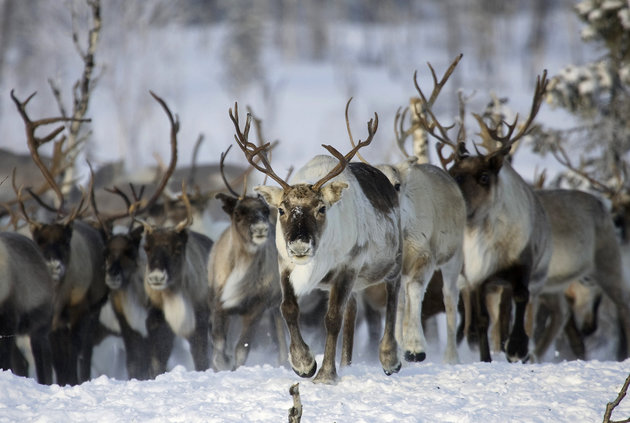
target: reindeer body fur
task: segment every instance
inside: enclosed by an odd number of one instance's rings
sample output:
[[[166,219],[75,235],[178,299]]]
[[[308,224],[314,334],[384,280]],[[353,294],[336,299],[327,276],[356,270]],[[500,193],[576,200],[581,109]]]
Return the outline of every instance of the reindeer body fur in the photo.
[[[281,263],[281,268],[289,268],[291,272],[290,280],[298,297],[305,295],[316,288],[327,290],[325,277],[341,265],[355,269],[360,269],[353,289],[358,291],[372,284],[380,282],[390,271],[389,265],[396,262],[395,256],[399,247],[399,230],[400,220],[398,208],[383,213],[375,220],[374,208],[360,186],[352,171],[352,162],[347,169],[331,181],[348,183],[349,188],[343,192],[343,200],[333,205],[327,212],[326,226],[321,236],[320,244],[327,247],[318,249],[314,258],[305,265],[293,265],[287,254],[286,241],[280,227],[276,224],[276,243]],[[325,155],[319,155],[314,158],[295,174],[291,181],[292,185],[313,183],[329,172],[337,163],[336,159]],[[387,251],[376,248],[369,248],[370,245],[386,245],[393,250]]]
[[[405,295],[399,295],[397,324],[398,338],[403,347],[407,361],[421,361],[425,358],[426,341],[421,323],[422,303],[429,282],[436,271],[441,271],[444,282],[442,289],[445,309],[447,314],[447,345],[444,358],[446,362],[453,363],[458,362],[456,343],[457,305],[459,293],[457,282],[463,263],[463,251],[462,246],[466,217],[465,202],[457,185],[447,173],[433,165],[425,164],[416,164],[414,158],[394,166],[388,165],[380,166],[395,187],[399,186],[403,240],[403,260],[402,281]]]
[[[551,241],[548,217],[533,192],[506,160],[499,174],[499,181],[487,203],[487,208],[480,208],[472,218],[469,216],[464,238],[465,263],[464,274],[469,284],[475,286],[506,266],[520,260],[525,249],[531,250],[532,274],[528,287],[531,294],[539,293],[543,288],[551,257]]]
[[[379,355],[384,370],[388,375],[401,369],[394,332],[394,325],[402,262],[402,241],[400,227],[400,210],[396,192],[381,171],[362,163],[349,163],[343,171],[317,190],[312,189],[315,183],[328,175],[339,162],[330,156],[316,156],[294,175],[290,185],[283,189],[265,186],[256,188],[273,207],[287,207],[279,214],[276,229],[276,243],[278,250],[280,275],[283,292],[282,312],[288,327],[291,339],[289,359],[294,370],[299,376],[308,377],[314,374],[317,366],[309,347],[304,343],[297,322],[299,314],[297,299],[317,288],[329,291],[329,304],[325,319],[327,335],[323,363],[314,381],[328,383],[334,382],[337,377],[335,365],[336,345],[341,324],[353,326],[356,315],[356,301],[351,293],[381,282],[386,282],[388,298],[385,333],[381,341]],[[307,252],[302,255],[296,248]],[[288,223],[283,227],[283,219]],[[342,363],[350,361],[342,358]]]
[[[275,323],[278,336],[279,362],[286,360],[286,344],[283,324],[279,319],[279,307],[282,297],[279,278],[277,249],[275,243],[275,222],[271,221],[269,208],[260,197],[246,197],[240,198],[221,196],[225,211],[231,216],[231,224],[221,235],[210,253],[208,261],[208,278],[212,318],[213,350],[212,366],[218,370],[233,369],[245,363],[251,345],[254,332],[264,312],[269,309]],[[242,315],[242,328],[240,337],[235,346],[234,359],[232,365],[226,351],[226,344],[229,315]]]
[[[16,374],[20,374],[11,358],[11,351],[15,346],[15,335],[28,335],[33,353],[37,378],[40,383],[52,384],[52,353],[49,341],[53,310],[53,284],[43,256],[35,244],[27,237],[16,233],[2,232],[0,236],[0,303],[0,368],[13,370]]]

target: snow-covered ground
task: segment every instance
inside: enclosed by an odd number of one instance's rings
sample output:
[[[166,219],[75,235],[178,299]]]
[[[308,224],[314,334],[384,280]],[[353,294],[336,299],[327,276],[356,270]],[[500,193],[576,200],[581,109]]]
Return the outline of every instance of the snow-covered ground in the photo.
[[[102,376],[76,387],[41,386],[32,379],[19,378],[8,372],[0,372],[0,422],[211,422],[286,422],[288,410],[293,404],[289,391],[290,386],[298,381],[303,409],[302,422],[396,422],[448,422],[459,423],[498,422],[597,422],[602,420],[607,402],[614,400],[630,370],[630,360],[623,362],[576,361],[533,365],[510,364],[504,361],[450,365],[431,363],[407,365],[397,374],[387,377],[376,363],[359,363],[341,370],[337,385],[320,385],[299,378],[289,369],[267,365],[244,366],[233,372],[191,372],[180,366],[152,381],[122,381]],[[626,400],[614,411],[613,418],[619,420],[630,416],[630,401]]]

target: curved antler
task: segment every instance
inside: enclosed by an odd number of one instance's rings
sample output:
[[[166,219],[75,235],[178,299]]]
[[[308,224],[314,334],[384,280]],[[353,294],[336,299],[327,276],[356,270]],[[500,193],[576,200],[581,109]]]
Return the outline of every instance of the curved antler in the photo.
[[[38,127],[61,122],[90,122],[90,119],[81,119],[62,117],[45,118],[34,121],[31,120],[26,111],[26,107],[28,103],[36,94],[36,92],[32,93],[26,100],[20,101],[15,95],[13,88],[10,92],[11,98],[14,102],[21,117],[24,122],[28,146],[32,159],[40,170],[44,178],[50,187],[55,193],[59,201],[58,214],[63,210],[64,197],[62,191],[57,183],[53,174],[45,165],[39,154],[38,150],[40,146],[53,140],[66,128],[62,124],[43,137],[36,137],[35,132]],[[55,152],[59,153],[61,149],[60,145],[66,137],[62,137],[61,139],[55,142]],[[55,166],[56,159],[53,163]]]
[[[378,114],[374,112],[374,118],[369,120],[367,124],[368,130],[368,137],[363,141],[359,140],[355,147],[344,156],[340,152],[330,145],[321,145],[325,148],[334,156],[339,160],[339,163],[325,176],[318,181],[312,186],[314,190],[319,190],[328,181],[342,173],[344,169],[360,148],[364,147],[370,144],[375,134],[378,127]]]
[[[352,101],[353,97],[350,97],[348,101],[347,102],[345,109],[345,114],[346,126],[350,142],[353,148],[356,147],[353,136],[351,131],[348,114],[350,102]],[[364,163],[368,164],[368,162],[362,157],[360,153],[357,153],[357,157]]]
[[[236,134],[234,136],[237,144],[244,153],[249,163],[256,169],[274,180],[285,190],[290,188],[290,185],[276,174],[273,170],[264,152],[271,146],[271,143],[266,143],[260,146],[258,146],[248,141],[249,130],[251,125],[252,115],[248,113],[243,131],[241,131],[238,114],[238,105],[235,101],[233,113],[232,108],[229,109],[229,116],[235,127]],[[256,163],[255,157],[258,157],[263,166]]]
[[[187,195],[186,183],[183,180],[182,185],[182,190],[181,199],[185,206],[186,211],[186,215],[185,219],[181,221],[175,226],[174,231],[179,232],[190,226],[193,222],[192,211],[192,207],[189,199]]]
[[[231,194],[235,197],[239,198],[240,197],[238,193],[236,193],[227,180],[224,170],[224,161],[232,146],[231,144],[226,150],[226,151],[221,153],[219,166],[222,179],[226,187],[230,193]]]

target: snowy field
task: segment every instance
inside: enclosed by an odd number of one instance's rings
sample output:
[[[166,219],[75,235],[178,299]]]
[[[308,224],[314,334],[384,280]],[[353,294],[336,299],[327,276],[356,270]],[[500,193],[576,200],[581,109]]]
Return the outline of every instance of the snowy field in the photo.
[[[404,366],[398,374],[389,377],[384,374],[377,363],[359,363],[341,370],[339,382],[334,386],[314,384],[309,380],[301,380],[291,370],[267,365],[245,366],[233,372],[191,372],[180,366],[152,381],[123,381],[102,376],[76,387],[41,386],[32,379],[19,378],[7,372],[0,372],[0,422],[229,422],[287,422],[288,410],[293,403],[288,389],[298,381],[303,409],[302,423],[328,422],[410,422],[496,423],[515,422],[601,422],[607,403],[614,400],[630,370],[630,359],[624,362],[574,361],[555,364],[511,364],[498,360],[492,363],[472,363],[456,365],[429,363]],[[626,400],[613,412],[613,420],[630,417],[630,401]]]
[[[497,39],[495,59],[490,65],[479,57],[475,37],[464,37],[462,48],[447,50],[443,21],[414,26],[364,28],[345,24],[332,29],[336,59],[320,63],[287,61],[270,47],[262,52],[264,74],[254,84],[235,93],[225,89],[219,55],[226,28],[183,30],[171,27],[130,37],[125,45],[111,44],[112,23],[105,22],[100,59],[107,67],[94,93],[90,111],[94,141],[92,156],[97,164],[126,157],[128,170],[155,164],[153,153],[168,158],[168,127],[162,111],[147,94],[150,88],[163,97],[182,122],[180,137],[180,163],[187,165],[198,133],[207,134],[200,158],[203,162],[217,162],[219,153],[233,141],[233,128],[226,112],[237,99],[242,106],[250,104],[263,119],[268,137],[282,141],[274,155],[274,167],[281,176],[291,164],[299,166],[321,151],[320,143],[329,143],[343,151],[348,144],[342,111],[349,96],[354,96],[351,117],[355,139],[366,136],[365,124],[376,110],[381,121],[377,136],[364,157],[377,163],[401,159],[393,141],[393,118],[396,108],[406,104],[413,92],[412,71],[419,69],[423,84],[429,84],[427,60],[441,73],[459,51],[465,53],[452,84],[443,94],[451,120],[456,88],[476,93],[471,111],[487,101],[490,90],[509,97],[512,110],[527,113],[536,74],[547,68],[551,76],[569,63],[589,55],[578,44],[566,40],[578,37],[578,27],[570,12],[549,15],[547,24],[556,28],[542,54],[531,58],[525,47],[531,17],[514,14],[509,20],[492,23]],[[615,362],[609,354],[587,361],[553,360],[540,364],[508,364],[500,354],[491,364],[478,363],[478,353],[460,345],[461,365],[442,365],[439,345],[423,364],[405,364],[399,373],[387,378],[378,363],[358,358],[350,368],[341,369],[339,383],[325,387],[297,377],[289,368],[271,366],[272,360],[254,356],[249,365],[232,372],[192,372],[184,347],[170,372],[152,381],[123,381],[119,341],[110,341],[98,349],[94,371],[95,379],[76,387],[40,386],[32,379],[17,378],[8,372],[0,372],[0,422],[287,422],[287,410],[292,404],[288,387],[299,381],[304,422],[601,422],[607,402],[614,400],[630,370],[630,360]],[[7,93],[15,86],[21,99],[38,89],[31,106],[35,117],[57,113],[45,79],[52,76],[70,88],[80,67],[69,39],[54,42],[55,59],[42,60],[41,73],[27,77],[6,74],[0,98],[0,146],[25,151],[22,126]],[[523,148],[516,157],[516,168],[530,180],[535,168],[554,166]],[[557,127],[573,124],[567,116],[543,106],[538,118]],[[612,417],[621,420],[630,416],[630,400],[626,399]],[[371,64],[358,60],[362,54],[384,55],[383,61]],[[229,159],[243,164],[244,159],[233,151]],[[402,49],[412,39],[420,46]],[[262,85],[275,91],[270,98]],[[603,334],[598,342],[606,344],[609,339]]]

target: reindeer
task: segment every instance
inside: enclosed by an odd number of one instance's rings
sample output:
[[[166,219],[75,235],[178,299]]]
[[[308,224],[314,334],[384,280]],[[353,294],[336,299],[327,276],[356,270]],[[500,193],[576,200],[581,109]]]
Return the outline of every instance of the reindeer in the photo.
[[[104,280],[103,242],[99,232],[91,226],[78,219],[83,210],[83,200],[69,213],[64,210],[64,197],[50,170],[45,166],[38,153],[39,146],[54,139],[64,129],[60,126],[44,137],[35,137],[35,130],[41,126],[61,121],[72,121],[72,118],[54,118],[31,121],[26,111],[26,106],[35,94],[30,96],[23,102],[19,101],[12,91],[11,96],[25,124],[28,147],[35,162],[58,199],[57,218],[51,223],[43,223],[30,218],[25,208],[21,191],[14,186],[24,218],[28,223],[33,239],[44,255],[55,287],[51,342],[53,353],[53,363],[59,385],[75,384],[88,380],[90,376],[93,342],[92,337],[100,309],[107,299],[107,290]],[[42,206],[55,210],[43,202],[35,193],[30,193]],[[59,151],[63,138],[55,143],[55,149]]]
[[[463,279],[471,293],[476,316],[481,361],[491,361],[488,339],[489,318],[485,298],[492,284],[507,283],[512,289],[515,311],[514,322],[505,347],[507,357],[509,361],[527,360],[529,356],[525,320],[526,310],[531,296],[538,296],[544,286],[551,256],[551,240],[549,219],[540,201],[531,188],[516,172],[507,159],[512,145],[526,133],[539,109],[547,83],[546,72],[538,79],[529,116],[515,135],[518,117],[507,128],[506,135],[500,135],[499,128],[490,129],[479,115],[474,115],[480,127],[482,139],[490,143],[500,143],[500,148],[485,155],[477,151],[477,156],[471,156],[465,148],[465,133],[461,124],[457,143],[450,139],[447,128],[439,123],[417,81],[417,72],[414,76],[414,84],[424,104],[422,113],[418,113],[418,120],[423,129],[438,140],[438,154],[445,170],[450,162],[455,162],[447,171],[460,187],[466,203],[467,221],[464,236],[464,257]],[[455,152],[448,158],[444,158],[441,151],[444,144],[450,145]],[[429,65],[434,81],[438,81],[433,68]]]
[[[399,371],[401,365],[398,355],[394,331],[397,297],[400,284],[402,257],[402,246],[398,197],[388,180],[377,168],[361,163],[348,163],[360,148],[370,144],[378,126],[378,115],[368,123],[368,138],[344,156],[331,146],[324,146],[334,157],[320,155],[312,159],[293,176],[291,185],[275,174],[264,154],[268,144],[258,147],[248,141],[251,114],[247,119],[244,129],[240,128],[236,103],[233,113],[231,108],[229,114],[236,131],[235,138],[251,165],[277,182],[281,187],[259,186],[255,188],[278,213],[276,228],[276,242],[283,298],[281,310],[290,334],[289,360],[294,371],[301,377],[312,377],[318,368],[312,353],[302,337],[298,322],[299,315],[298,298],[317,288],[329,291],[328,309],[325,317],[326,335],[324,360],[313,382],[332,383],[337,379],[335,359],[337,341],[343,320],[354,322],[356,310],[356,302],[350,293],[383,281],[387,283],[387,301],[384,336],[381,341],[379,355],[383,370],[389,375]],[[261,166],[254,161],[255,156],[260,158]]]
[[[237,194],[224,176],[224,183],[230,194],[219,193],[215,196],[222,202],[224,211],[230,216],[231,224],[221,235],[210,253],[208,260],[208,281],[210,292],[210,303],[212,318],[212,334],[213,346],[212,365],[217,370],[233,369],[244,364],[248,355],[254,333],[264,312],[270,309],[276,329],[280,364],[287,355],[283,323],[281,319],[279,309],[282,296],[279,279],[277,250],[275,244],[275,215],[272,215],[268,205],[260,196],[245,195],[245,187],[242,195]],[[242,316],[242,325],[241,334],[235,348],[233,366],[226,353],[226,341],[228,330],[228,319],[230,314],[238,314]],[[221,157],[221,170],[229,148]]]
[[[406,360],[414,362],[424,361],[426,354],[426,343],[421,322],[422,304],[427,286],[435,271],[440,271],[443,281],[442,290],[447,319],[447,344],[444,358],[445,362],[454,363],[459,362],[456,343],[457,321],[457,304],[459,296],[457,281],[463,265],[463,239],[466,222],[466,206],[462,194],[453,179],[443,170],[430,164],[417,164],[417,157],[409,157],[404,147],[405,139],[413,130],[402,130],[404,117],[399,111],[396,116],[395,123],[397,143],[407,159],[400,164],[379,166],[399,193],[403,236],[403,280],[404,295],[399,296],[397,327],[400,333],[398,339],[402,343]],[[429,101],[428,108],[435,100],[439,92],[461,58],[461,54],[451,65],[440,82],[436,85]]]
[[[559,294],[563,297],[568,289],[572,288],[570,294],[577,290],[571,283],[578,281],[589,286],[594,286],[610,298],[616,306],[625,336],[626,342],[630,342],[630,288],[624,282],[620,250],[612,217],[602,202],[594,195],[578,190],[547,189],[535,191],[550,218],[553,248],[547,282],[542,292],[551,296]],[[556,308],[565,311],[551,320],[536,345],[536,357],[542,357],[570,316],[565,298],[560,298]],[[588,332],[593,328],[582,325],[578,329]]]
[[[16,374],[27,376],[18,369],[14,358],[15,336],[28,334],[34,359],[38,383],[49,384],[53,383],[52,366],[52,352],[49,338],[53,315],[53,282],[49,274],[44,257],[33,241],[26,236],[11,232],[0,232],[0,261],[2,268],[0,275],[0,368],[5,370],[10,369]]]
[[[209,318],[207,270],[207,259],[213,244],[212,240],[203,234],[186,229],[192,224],[192,209],[186,193],[186,187],[183,183],[181,198],[187,209],[187,217],[172,227],[156,227],[142,220],[145,232],[144,248],[147,258],[144,280],[144,286],[151,304],[162,311],[167,322],[174,333],[187,339],[191,349],[195,370],[206,370],[209,366],[208,342]]]

